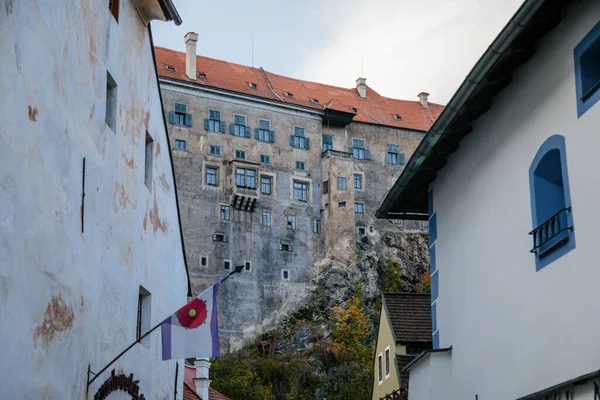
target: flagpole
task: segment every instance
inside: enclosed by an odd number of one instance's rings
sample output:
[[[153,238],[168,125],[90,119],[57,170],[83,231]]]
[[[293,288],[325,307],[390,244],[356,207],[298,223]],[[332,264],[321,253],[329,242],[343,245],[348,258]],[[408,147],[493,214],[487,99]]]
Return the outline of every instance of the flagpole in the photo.
[[[88,373],[86,395],[89,390],[89,386],[105,371],[121,357],[128,351],[147,336],[161,326],[164,321],[163,319],[162,321],[153,327],[148,331],[141,336],[132,343],[124,350],[120,353],[111,361],[103,368],[97,373],[92,372],[88,363]],[[227,275],[219,280],[218,283],[222,283],[234,274],[239,273],[244,269],[244,265],[240,265],[235,267],[235,269]],[[95,375],[90,381],[90,374]]]

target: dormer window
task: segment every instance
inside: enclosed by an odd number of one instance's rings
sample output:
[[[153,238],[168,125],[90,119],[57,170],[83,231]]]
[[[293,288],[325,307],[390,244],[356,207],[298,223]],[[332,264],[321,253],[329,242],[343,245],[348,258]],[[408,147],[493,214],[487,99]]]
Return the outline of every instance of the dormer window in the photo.
[[[319,102],[318,99],[312,98],[310,98],[311,103],[316,104],[320,103]]]
[[[402,121],[402,117],[398,114],[394,114],[394,119],[397,121]]]
[[[249,87],[252,89],[256,89],[257,87],[256,83],[250,82],[248,82]]]
[[[293,96],[293,94],[289,92],[284,92],[284,95],[289,98],[292,98]]]
[[[198,78],[202,79],[206,79],[206,74],[201,72],[197,72],[197,74]]]
[[[175,72],[175,68],[169,65],[166,65],[166,67],[167,71],[171,72]]]
[[[355,113],[357,112],[357,108],[355,107],[350,106],[351,111]]]

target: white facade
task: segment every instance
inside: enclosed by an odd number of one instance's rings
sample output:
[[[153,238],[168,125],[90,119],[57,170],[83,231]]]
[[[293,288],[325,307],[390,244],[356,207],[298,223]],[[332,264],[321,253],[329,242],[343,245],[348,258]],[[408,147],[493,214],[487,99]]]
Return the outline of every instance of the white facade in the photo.
[[[600,199],[597,166],[600,143],[600,102],[578,118],[575,88],[574,49],[600,20],[600,1],[575,1],[565,9],[562,22],[537,44],[535,56],[516,71],[510,85],[495,98],[492,108],[474,123],[473,132],[464,138],[430,187],[437,220],[437,237],[435,251],[439,283],[439,296],[436,301],[439,348],[452,348],[446,378],[432,372],[433,354],[410,370],[410,399],[513,399],[528,395],[600,369],[600,302],[597,297],[600,274],[598,259],[600,214],[597,210]],[[566,142],[566,151],[576,248],[536,272],[535,256],[531,253],[532,210],[530,200],[529,168],[540,146],[552,135],[563,135]],[[593,398],[589,383],[576,392],[575,398]],[[425,397],[423,385],[438,392]]]
[[[173,398],[175,379],[175,361],[161,362],[159,330],[149,336],[148,340],[134,347],[93,383],[86,398],[87,365],[96,372],[135,339],[140,285],[150,293],[150,319],[144,311],[144,325],[155,325],[186,302],[187,282],[172,170],[148,28],[140,16],[157,11],[158,1],[136,1],[146,7],[136,11],[132,0],[120,0],[118,23],[109,11],[107,1],[70,2],[32,0],[0,1],[0,86],[1,90],[0,129],[0,399],[91,399],[114,367],[116,373],[133,374],[147,400]],[[117,83],[114,132],[106,123],[107,70]],[[145,185],[146,156],[152,158],[150,180]],[[152,150],[146,155],[146,133],[153,138]],[[178,394],[181,399],[183,371],[179,369]]]

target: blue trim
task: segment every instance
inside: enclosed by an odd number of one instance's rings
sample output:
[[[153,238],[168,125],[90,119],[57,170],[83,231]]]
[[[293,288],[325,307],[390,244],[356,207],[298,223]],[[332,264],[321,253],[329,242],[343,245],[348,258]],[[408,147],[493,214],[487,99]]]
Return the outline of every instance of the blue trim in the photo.
[[[429,216],[431,217],[434,211],[433,198],[433,190],[430,190],[428,193],[428,208]]]
[[[434,244],[430,247],[429,251],[430,265],[430,273],[432,273],[436,271],[437,269],[436,265],[436,261],[435,244]]]
[[[578,118],[582,116],[587,111],[597,102],[600,100],[600,88],[596,88],[594,92],[584,100],[581,99],[585,93],[583,93],[583,82],[582,84],[583,77],[581,67],[581,61],[584,54],[594,43],[597,47],[600,40],[600,23],[599,21],[574,49],[575,76],[576,84],[576,95]]]
[[[554,201],[558,201],[561,206],[567,208],[571,207],[571,202],[566,153],[566,142],[564,136],[558,135],[553,135],[546,140],[540,147],[535,156],[529,169],[530,198],[532,214],[532,225],[534,229],[546,220],[540,220],[540,216],[547,214],[551,210],[544,210],[538,207],[546,206],[550,200],[546,197],[536,200],[535,186],[536,178],[535,174],[539,165],[541,168],[546,167],[548,159],[544,157],[552,150],[558,150],[560,157],[563,199],[554,199]],[[540,270],[572,250],[576,248],[574,229],[567,231],[567,240],[562,244],[547,252],[541,257],[535,254],[536,266],[536,271]],[[567,213],[566,222],[568,226],[573,226],[573,212]],[[543,159],[547,160],[541,167],[540,165]],[[558,212],[559,208],[553,211]]]
[[[430,217],[429,222],[429,240],[430,246],[434,244],[437,239],[437,220],[436,213],[435,213]]]
[[[439,330],[432,335],[433,349],[438,349],[440,348],[439,339]]]
[[[438,330],[437,325],[437,321],[436,304],[438,303],[434,303],[431,307],[432,328],[432,333],[437,331]]]
[[[430,275],[431,296],[431,302],[435,301],[438,297],[439,291],[438,293],[439,277],[439,271],[437,271]]]

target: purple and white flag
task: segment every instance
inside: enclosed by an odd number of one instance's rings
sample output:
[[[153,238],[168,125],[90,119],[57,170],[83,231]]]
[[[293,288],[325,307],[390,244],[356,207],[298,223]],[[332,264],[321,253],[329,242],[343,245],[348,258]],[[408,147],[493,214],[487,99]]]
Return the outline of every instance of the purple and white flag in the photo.
[[[217,312],[217,295],[220,284],[230,275],[220,280],[188,303],[162,322],[161,326],[162,336],[162,360],[190,358],[203,358],[218,357],[220,353]]]

